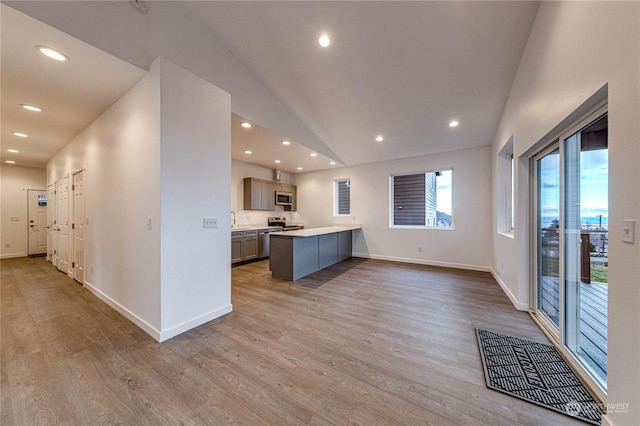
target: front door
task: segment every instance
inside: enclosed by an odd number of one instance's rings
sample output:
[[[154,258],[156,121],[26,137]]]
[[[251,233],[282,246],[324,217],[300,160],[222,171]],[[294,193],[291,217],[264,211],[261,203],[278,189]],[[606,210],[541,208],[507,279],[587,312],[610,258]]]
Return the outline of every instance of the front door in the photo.
[[[29,235],[28,242],[28,256],[47,254],[47,195],[46,191],[40,190],[28,190],[28,212],[29,226],[28,231]]]

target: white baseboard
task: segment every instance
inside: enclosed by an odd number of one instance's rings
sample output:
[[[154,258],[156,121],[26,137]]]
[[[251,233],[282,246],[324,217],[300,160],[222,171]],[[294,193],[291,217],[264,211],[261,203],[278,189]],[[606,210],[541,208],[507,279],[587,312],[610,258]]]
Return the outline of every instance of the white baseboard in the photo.
[[[205,314],[184,322],[173,327],[171,327],[161,332],[159,341],[162,342],[178,335],[184,332],[208,322],[214,319],[229,313],[233,310],[232,304],[229,304]]]
[[[0,259],[19,258],[20,257],[27,257],[27,254],[23,253],[11,253],[9,254],[5,254],[0,256]]]
[[[197,317],[165,330],[160,331],[126,308],[96,288],[89,282],[85,281],[84,286],[99,298],[139,327],[156,340],[162,342],[228,313],[232,312],[232,305],[229,304]]]
[[[490,268],[486,266],[474,265],[455,263],[436,261],[418,259],[376,255],[364,253],[352,253],[353,257],[374,259],[375,260],[382,260],[406,263],[452,268],[485,272],[490,272]]]
[[[507,285],[503,281],[493,268],[490,268],[490,271],[496,281],[500,286],[504,292],[508,297],[515,308],[521,311],[528,311],[530,306],[526,303],[519,302],[517,299],[509,289]]]
[[[117,302],[92,285],[92,284],[85,280],[84,286],[99,298],[135,324],[151,336],[158,341],[160,341],[161,333],[157,329]]]

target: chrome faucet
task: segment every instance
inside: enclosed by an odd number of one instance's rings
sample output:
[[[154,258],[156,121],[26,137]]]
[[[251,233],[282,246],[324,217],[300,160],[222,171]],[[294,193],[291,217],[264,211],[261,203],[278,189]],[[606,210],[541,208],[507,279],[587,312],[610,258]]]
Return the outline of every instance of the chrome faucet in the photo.
[[[233,225],[237,224],[236,223],[236,216],[235,211],[231,211],[231,213],[233,216],[232,226]]]

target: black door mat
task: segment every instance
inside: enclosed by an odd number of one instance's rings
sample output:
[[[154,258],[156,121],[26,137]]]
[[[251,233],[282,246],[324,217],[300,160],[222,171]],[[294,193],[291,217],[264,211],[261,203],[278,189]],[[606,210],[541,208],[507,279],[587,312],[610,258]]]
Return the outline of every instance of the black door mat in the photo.
[[[553,346],[491,332],[486,330],[476,329],[477,336],[487,387],[550,409],[595,425],[601,425],[602,405],[596,401],[592,395]]]

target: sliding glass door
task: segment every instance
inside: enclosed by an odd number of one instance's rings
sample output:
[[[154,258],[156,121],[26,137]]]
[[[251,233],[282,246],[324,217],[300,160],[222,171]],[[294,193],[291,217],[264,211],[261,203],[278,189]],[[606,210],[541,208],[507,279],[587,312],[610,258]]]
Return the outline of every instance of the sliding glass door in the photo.
[[[563,141],[564,159],[564,249],[565,305],[566,309],[564,343],[598,381],[606,389],[607,357],[608,244],[608,120],[605,114],[599,117],[580,130],[567,136]]]
[[[602,388],[606,390],[607,362],[608,236],[608,124],[606,110],[601,109],[560,136],[559,140],[534,158],[536,180],[534,189],[536,234],[535,261],[535,311],[543,324],[573,355]]]
[[[536,194],[537,220],[537,307],[552,332],[558,336],[560,324],[560,311],[561,297],[559,281],[560,271],[560,158],[559,149],[557,143],[536,157],[537,181]]]

